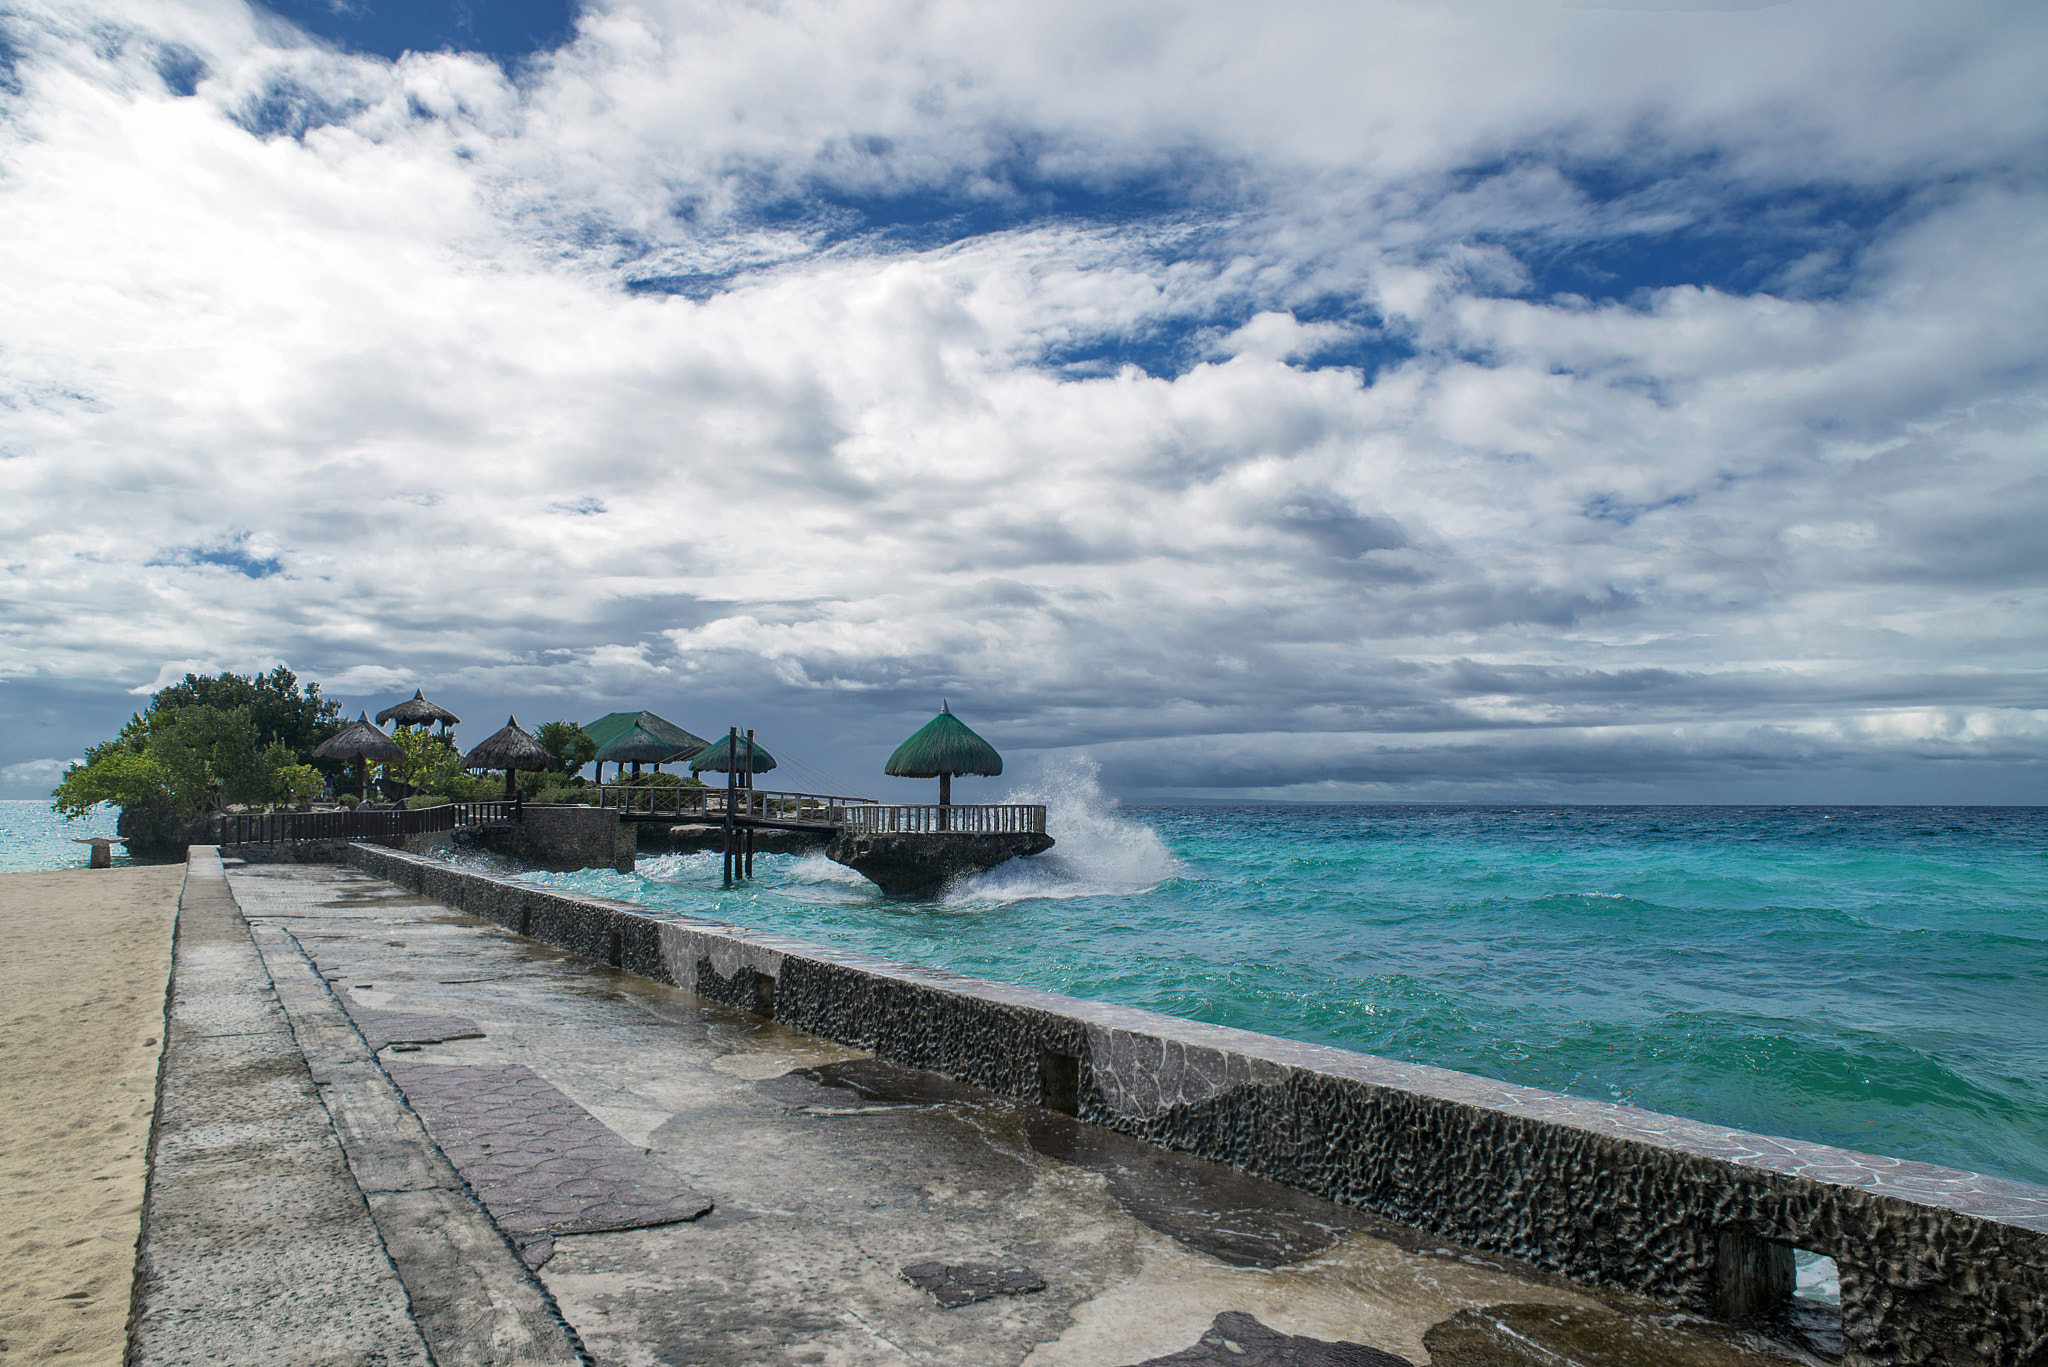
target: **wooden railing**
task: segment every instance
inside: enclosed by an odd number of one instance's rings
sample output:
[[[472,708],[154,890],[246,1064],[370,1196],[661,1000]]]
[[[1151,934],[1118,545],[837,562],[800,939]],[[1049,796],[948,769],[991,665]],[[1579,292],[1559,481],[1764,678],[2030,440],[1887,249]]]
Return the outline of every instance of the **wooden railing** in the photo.
[[[629,815],[689,817],[715,821],[723,820],[729,792],[735,799],[733,814],[757,819],[833,823],[844,819],[837,813],[872,805],[872,799],[851,796],[705,786],[599,785],[596,790],[600,808],[619,810]]]
[[[839,817],[849,835],[904,832],[1043,833],[1046,825],[1046,806],[1027,804],[925,804],[891,805],[876,804],[845,808]]]
[[[284,812],[259,814],[225,813],[215,817],[215,842],[224,845],[359,839],[392,839],[410,835],[449,831],[462,827],[514,824],[518,820],[517,803],[497,801],[453,803],[426,808],[361,811]]]

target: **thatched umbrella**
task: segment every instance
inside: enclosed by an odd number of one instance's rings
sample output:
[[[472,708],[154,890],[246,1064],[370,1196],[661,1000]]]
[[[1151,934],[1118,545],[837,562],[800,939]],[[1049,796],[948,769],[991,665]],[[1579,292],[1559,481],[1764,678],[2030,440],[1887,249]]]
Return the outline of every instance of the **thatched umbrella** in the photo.
[[[895,776],[938,777],[940,782],[940,806],[950,805],[950,779],[955,775],[999,776],[1004,770],[999,752],[950,713],[949,705],[942,700],[942,712],[900,745],[885,763],[885,773]]]
[[[509,801],[514,795],[515,771],[536,771],[554,769],[555,758],[531,735],[518,726],[515,719],[508,716],[507,725],[473,749],[464,759],[463,768],[467,770],[506,770],[505,796]]]
[[[580,727],[600,748],[634,725],[673,746],[673,755],[661,762],[681,761],[692,757],[708,744],[704,739],[650,711],[643,710],[636,712],[614,712]],[[602,763],[598,767],[598,779],[602,780]]]
[[[660,763],[671,762],[679,757],[677,747],[638,725],[628,727],[599,748],[595,757],[600,767],[606,762],[631,763],[633,775],[638,778],[642,762]]]
[[[371,723],[364,712],[357,721],[316,747],[313,752],[313,758],[339,760],[355,759],[357,767],[359,801],[367,796],[367,771],[369,762],[404,763],[409,757],[397,743]]]
[[[757,774],[778,768],[776,760],[766,749],[746,736],[737,737],[737,747],[733,745],[734,738],[730,735],[709,745],[690,760],[692,773],[711,771],[725,773],[739,772]],[[734,758],[736,753],[739,758],[736,766]]]
[[[421,690],[416,689],[414,698],[381,711],[376,720],[380,725],[390,720],[399,726],[429,726],[438,722],[445,731],[450,725],[460,724],[460,718],[443,708],[424,699]]]

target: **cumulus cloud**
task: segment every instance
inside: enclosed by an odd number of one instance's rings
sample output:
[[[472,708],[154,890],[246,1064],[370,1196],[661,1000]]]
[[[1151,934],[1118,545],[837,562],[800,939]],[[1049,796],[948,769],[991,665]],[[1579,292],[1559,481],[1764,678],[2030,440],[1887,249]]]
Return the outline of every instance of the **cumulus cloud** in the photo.
[[[1108,783],[1134,795],[1648,797],[1765,791],[1757,774],[1799,772],[1806,796],[1910,801],[1934,791],[2038,800],[2048,471],[2045,17],[2024,7],[1801,4],[1723,10],[1400,4],[1187,7],[1171,26],[1132,6],[856,3],[727,8],[628,0],[585,5],[568,42],[512,71],[476,54],[356,55],[236,2],[13,6],[0,99],[0,516],[5,535],[0,678],[77,698],[76,743],[111,730],[103,695],[282,658],[356,707],[421,685],[466,715],[651,706],[698,730],[783,727],[846,772],[865,772],[945,694],[1009,749],[1095,748]]]

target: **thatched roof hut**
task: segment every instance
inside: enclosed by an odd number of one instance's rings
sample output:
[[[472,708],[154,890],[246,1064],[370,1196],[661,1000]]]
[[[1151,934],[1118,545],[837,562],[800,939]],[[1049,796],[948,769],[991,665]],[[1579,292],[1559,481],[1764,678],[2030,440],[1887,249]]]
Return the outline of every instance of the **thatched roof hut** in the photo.
[[[421,690],[416,689],[414,698],[381,711],[376,719],[380,725],[388,721],[400,726],[428,726],[438,723],[444,728],[460,723],[460,718],[447,710],[424,699]]]
[[[470,770],[505,769],[507,798],[514,792],[514,772],[548,770],[555,767],[554,757],[531,735],[518,725],[515,718],[509,717],[506,726],[470,751],[463,760],[463,768]]]
[[[691,771],[699,773],[706,771],[722,772],[761,773],[778,768],[776,760],[764,747],[744,736],[738,737],[736,749],[729,735],[710,744],[690,761]]]
[[[340,732],[319,744],[312,752],[313,759],[355,760],[357,769],[357,787],[359,799],[367,795],[367,771],[369,762],[390,763],[405,763],[409,756],[397,743],[371,723],[365,712]]]
[[[951,714],[949,704],[942,700],[942,712],[902,743],[885,763],[885,773],[895,776],[940,778],[940,804],[950,804],[950,779],[955,775],[998,776],[1004,771],[1000,754],[986,741]]]

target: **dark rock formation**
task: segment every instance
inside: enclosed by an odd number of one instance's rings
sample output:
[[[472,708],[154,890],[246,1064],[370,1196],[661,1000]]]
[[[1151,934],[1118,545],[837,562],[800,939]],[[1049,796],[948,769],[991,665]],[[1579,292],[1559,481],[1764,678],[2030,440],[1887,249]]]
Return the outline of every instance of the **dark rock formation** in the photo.
[[[164,816],[142,809],[124,807],[117,821],[117,834],[125,838],[131,854],[184,856],[188,845],[212,843],[212,822],[208,816]]]
[[[981,833],[957,832],[922,832],[842,835],[827,845],[827,857],[862,874],[892,896],[921,896],[935,894],[957,878],[987,870],[1015,857],[1037,855],[1055,844],[1051,836],[1037,832]]]

